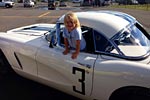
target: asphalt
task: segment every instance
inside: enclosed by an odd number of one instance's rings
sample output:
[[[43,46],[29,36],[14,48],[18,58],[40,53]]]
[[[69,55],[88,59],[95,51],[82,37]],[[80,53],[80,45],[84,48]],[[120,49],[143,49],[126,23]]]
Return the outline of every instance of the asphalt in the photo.
[[[5,76],[0,76],[0,100],[60,100],[61,97],[61,100],[79,100],[79,99],[69,95],[57,90],[52,88],[38,83],[33,81],[29,80],[17,75],[17,74],[12,73],[10,74],[9,74]]]

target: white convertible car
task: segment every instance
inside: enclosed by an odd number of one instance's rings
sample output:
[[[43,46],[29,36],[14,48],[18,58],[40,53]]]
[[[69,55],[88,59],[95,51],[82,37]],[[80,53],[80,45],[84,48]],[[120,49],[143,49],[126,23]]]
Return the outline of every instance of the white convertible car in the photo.
[[[73,50],[67,55],[63,55],[62,53],[64,50],[64,44],[62,35],[64,26],[63,21],[64,15],[58,19],[55,25],[51,24],[41,23],[22,27],[10,30],[5,33],[0,33],[0,51],[1,65],[1,69],[6,70],[10,65],[13,70],[20,75],[27,78],[41,83],[65,92],[79,98],[89,100],[150,100],[150,35],[145,30],[141,24],[133,17],[127,14],[119,12],[113,11],[89,11],[85,12],[76,12],[81,24],[82,28],[82,32],[83,36],[86,41],[86,50],[81,51],[77,59],[71,59],[71,54]]]

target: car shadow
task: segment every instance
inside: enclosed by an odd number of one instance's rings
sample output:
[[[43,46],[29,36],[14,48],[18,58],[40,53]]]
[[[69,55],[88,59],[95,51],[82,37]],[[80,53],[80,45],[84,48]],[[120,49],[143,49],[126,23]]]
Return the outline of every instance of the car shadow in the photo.
[[[13,73],[13,75],[11,72],[11,74],[4,76],[0,76],[0,100],[59,100],[60,98],[64,100],[81,100],[79,99],[74,97],[66,94],[64,93],[49,87],[38,83],[24,78],[18,75]]]

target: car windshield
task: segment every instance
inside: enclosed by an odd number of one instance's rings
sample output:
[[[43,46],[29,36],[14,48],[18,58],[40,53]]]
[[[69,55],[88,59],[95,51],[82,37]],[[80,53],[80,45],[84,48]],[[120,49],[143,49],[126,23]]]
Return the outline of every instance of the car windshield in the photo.
[[[148,33],[140,26],[141,25],[137,23],[131,26],[126,29],[125,28],[121,34],[118,33],[115,38],[114,41],[117,45],[121,53],[125,55],[126,56],[130,56],[135,57],[142,56],[150,52],[150,41],[149,37],[150,37]]]
[[[50,42],[52,38],[56,37],[56,25],[52,30],[48,31],[45,35],[45,39]]]
[[[61,40],[59,36],[62,35],[64,26],[64,24],[58,23],[57,23],[55,27],[51,30],[45,34],[45,39],[48,41],[54,41],[54,40],[58,42],[59,45],[61,41]],[[57,35],[57,39],[56,37]]]

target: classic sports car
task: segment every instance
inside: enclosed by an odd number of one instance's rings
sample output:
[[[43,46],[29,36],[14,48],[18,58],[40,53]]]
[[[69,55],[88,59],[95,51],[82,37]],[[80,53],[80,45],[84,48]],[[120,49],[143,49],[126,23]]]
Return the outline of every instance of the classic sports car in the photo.
[[[63,22],[64,16],[60,17],[56,23],[56,25],[52,24],[41,23],[22,27],[10,30],[5,33],[0,33],[0,51],[1,65],[2,69],[7,69],[9,64],[13,70],[20,75],[29,79],[39,82],[67,93],[82,99],[90,100],[150,100],[150,36],[139,22],[133,17],[127,14],[121,12],[111,11],[88,11],[86,12],[76,12],[81,24],[82,33],[84,38],[86,41],[86,50],[80,52],[77,59],[72,59],[70,54],[74,51],[72,49],[68,55],[63,55],[62,53],[64,50],[64,43],[62,35],[64,26]]]

